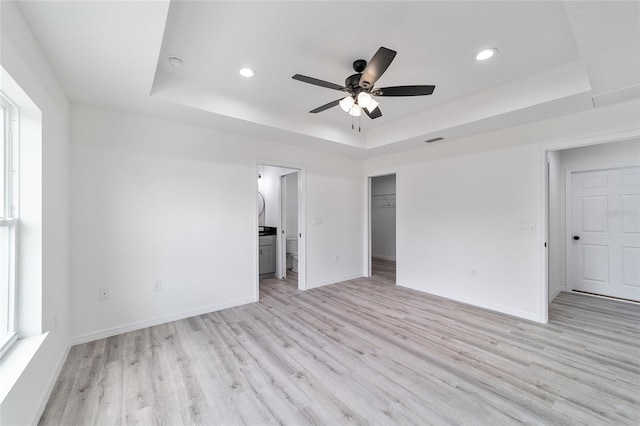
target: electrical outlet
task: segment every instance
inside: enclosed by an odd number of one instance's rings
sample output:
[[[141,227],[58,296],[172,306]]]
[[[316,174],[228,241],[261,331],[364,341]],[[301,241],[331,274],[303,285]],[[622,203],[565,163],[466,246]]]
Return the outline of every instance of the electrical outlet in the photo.
[[[335,255],[334,258],[334,260],[337,264],[339,261],[339,255]]]
[[[109,299],[110,294],[109,289],[105,288],[101,288],[99,291],[99,300],[105,300]]]
[[[473,278],[477,278],[478,277],[478,273],[477,269],[472,269],[471,271],[471,275]]]
[[[156,281],[154,284],[153,291],[158,292],[162,290],[162,282],[160,281]]]

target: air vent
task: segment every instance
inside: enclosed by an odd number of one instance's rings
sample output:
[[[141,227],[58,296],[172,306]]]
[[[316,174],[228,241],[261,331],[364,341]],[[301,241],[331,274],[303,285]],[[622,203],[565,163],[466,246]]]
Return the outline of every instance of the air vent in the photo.
[[[640,85],[636,85],[600,94],[592,97],[593,104],[595,108],[600,108],[638,98],[640,98]]]
[[[443,139],[442,137],[435,137],[437,138],[433,138],[425,141],[425,143],[432,143],[440,141],[444,140]]]

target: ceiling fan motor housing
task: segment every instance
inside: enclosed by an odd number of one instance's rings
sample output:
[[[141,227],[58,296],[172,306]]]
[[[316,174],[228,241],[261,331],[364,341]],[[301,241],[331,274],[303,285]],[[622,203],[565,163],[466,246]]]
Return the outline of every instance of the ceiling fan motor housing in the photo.
[[[367,61],[362,59],[360,59],[353,62],[353,68],[356,73],[361,73],[365,70],[367,63]]]
[[[345,86],[351,90],[351,91],[356,92],[358,88],[359,90],[360,88],[359,84],[361,77],[361,73],[357,73],[348,77],[345,81]]]

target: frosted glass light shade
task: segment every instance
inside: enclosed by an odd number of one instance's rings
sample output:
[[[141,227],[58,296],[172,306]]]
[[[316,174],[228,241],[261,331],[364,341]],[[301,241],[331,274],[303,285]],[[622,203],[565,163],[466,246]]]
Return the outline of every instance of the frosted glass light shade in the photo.
[[[349,112],[350,115],[357,117],[361,115],[361,107],[357,104],[353,104]]]
[[[360,92],[358,95],[358,105],[363,108],[366,108],[372,100],[372,98],[368,93],[364,92]]]
[[[353,106],[355,102],[353,98],[351,96],[347,96],[339,102],[340,107],[346,112],[349,112],[352,106]]]
[[[379,105],[379,103],[372,98],[371,99],[367,106],[366,107],[367,111],[371,112],[376,109]]]

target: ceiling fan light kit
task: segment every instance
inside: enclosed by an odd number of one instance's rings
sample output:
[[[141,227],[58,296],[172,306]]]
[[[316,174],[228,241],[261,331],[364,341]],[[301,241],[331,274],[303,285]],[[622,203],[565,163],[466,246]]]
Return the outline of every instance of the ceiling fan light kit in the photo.
[[[354,104],[355,103],[354,99],[350,96],[347,96],[339,102],[340,107],[346,112],[349,112],[351,108]]]
[[[377,96],[418,96],[431,95],[436,87],[432,85],[422,85],[400,86],[381,88],[374,88],[375,83],[387,69],[395,57],[397,52],[381,46],[368,63],[364,59],[359,59],[353,62],[353,68],[356,73],[346,78],[344,86],[307,76],[296,74],[291,78],[302,82],[348,93],[346,97],[333,101],[309,111],[311,113],[318,113],[338,105],[346,112],[355,117],[360,117],[363,110],[369,118],[374,119],[382,116],[378,102],[372,97]]]
[[[359,93],[357,97],[358,105],[359,105],[364,108],[367,108],[373,99],[372,98],[368,93],[363,91]]]

